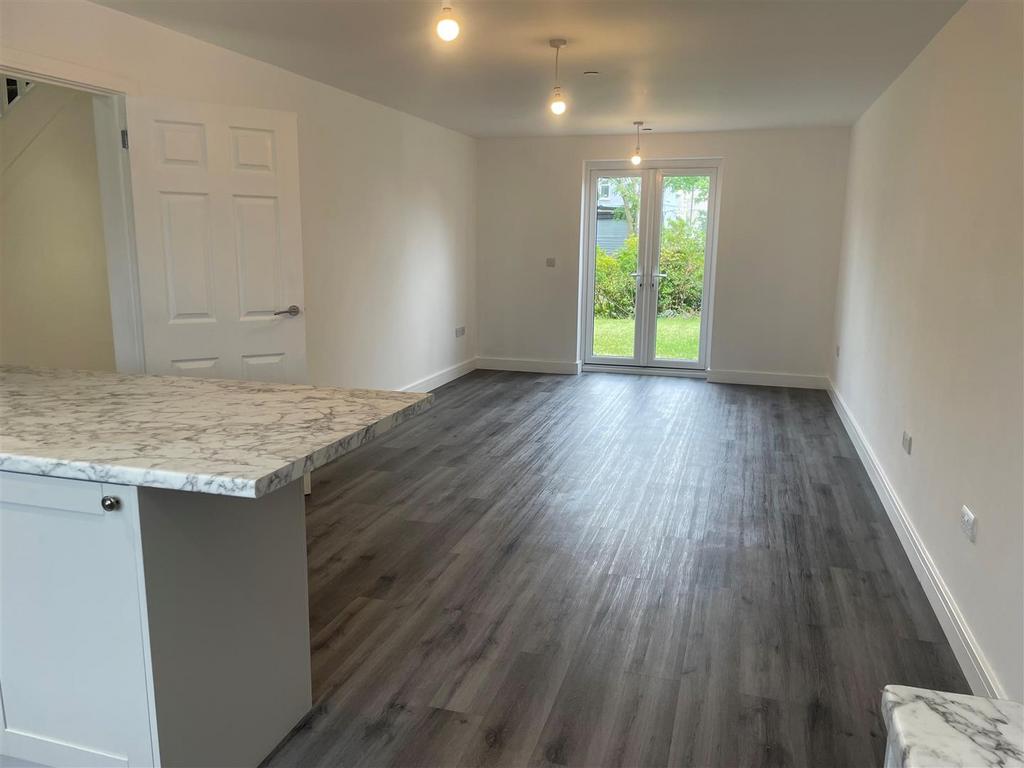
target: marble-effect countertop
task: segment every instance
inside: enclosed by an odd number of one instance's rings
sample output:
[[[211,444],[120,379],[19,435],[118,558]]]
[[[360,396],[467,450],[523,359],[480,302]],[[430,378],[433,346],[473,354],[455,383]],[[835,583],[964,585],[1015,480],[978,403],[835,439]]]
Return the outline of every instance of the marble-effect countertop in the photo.
[[[882,710],[888,732],[889,743],[885,765],[890,768],[989,767],[1019,768],[1024,765],[1024,705],[1014,702],[903,686],[891,685],[883,689]]]
[[[433,400],[430,394],[387,391],[338,389],[244,381],[152,376],[134,376],[94,372],[0,366],[0,470],[49,476],[256,498],[286,485],[427,409]]]

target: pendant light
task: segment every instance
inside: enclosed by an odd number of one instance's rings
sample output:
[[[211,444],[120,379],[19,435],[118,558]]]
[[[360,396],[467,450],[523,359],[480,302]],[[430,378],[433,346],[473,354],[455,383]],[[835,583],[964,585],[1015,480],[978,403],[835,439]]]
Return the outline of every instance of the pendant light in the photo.
[[[551,112],[557,116],[566,113],[567,105],[559,83],[559,56],[560,48],[566,45],[567,41],[564,39],[551,39],[549,43],[551,47],[555,48],[555,72],[554,85],[551,98],[549,105]]]
[[[436,21],[436,32],[439,38],[445,42],[450,42],[456,39],[460,32],[460,24],[454,15],[450,2],[445,2],[439,15]]]
[[[636,128],[636,145],[635,150],[629,161],[635,166],[639,166],[642,161],[642,158],[640,150],[640,130],[643,125],[643,121],[634,121],[634,125]]]

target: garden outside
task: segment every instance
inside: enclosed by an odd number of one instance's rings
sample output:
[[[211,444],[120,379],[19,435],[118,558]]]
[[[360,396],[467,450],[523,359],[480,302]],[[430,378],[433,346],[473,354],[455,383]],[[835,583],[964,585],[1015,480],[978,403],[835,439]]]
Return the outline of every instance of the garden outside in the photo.
[[[680,315],[657,318],[656,349],[656,359],[698,360],[700,329],[700,315],[696,314],[687,316]],[[594,320],[594,335],[593,350],[595,355],[629,357],[633,356],[635,322],[633,318],[615,318],[596,316]]]

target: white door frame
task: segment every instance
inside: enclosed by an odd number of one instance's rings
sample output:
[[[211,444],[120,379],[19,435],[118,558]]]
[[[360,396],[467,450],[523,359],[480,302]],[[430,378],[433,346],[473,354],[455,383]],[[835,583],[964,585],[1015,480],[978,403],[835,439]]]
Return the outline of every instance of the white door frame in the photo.
[[[673,375],[692,375],[705,372],[710,365],[721,185],[722,158],[694,158],[669,160],[649,160],[638,168],[625,161],[587,161],[584,167],[584,217],[581,257],[584,290],[579,306],[581,317],[581,357],[587,370],[658,373]],[[710,175],[702,312],[698,361],[657,360],[654,355],[656,311],[656,294],[647,288],[638,290],[633,358],[598,356],[592,355],[596,235],[596,181],[598,176],[610,174],[641,177],[643,181],[640,206],[638,269],[642,274],[641,280],[651,282],[660,248],[660,206],[662,178],[675,170]],[[649,266],[653,274],[646,275]]]
[[[128,129],[124,96],[139,92],[138,85],[132,81],[72,64],[30,54],[0,46],[0,71],[20,78],[86,92],[92,94],[100,197],[107,256],[108,285],[116,369],[120,373],[145,373],[141,304],[136,256],[128,153],[121,146],[121,134]]]

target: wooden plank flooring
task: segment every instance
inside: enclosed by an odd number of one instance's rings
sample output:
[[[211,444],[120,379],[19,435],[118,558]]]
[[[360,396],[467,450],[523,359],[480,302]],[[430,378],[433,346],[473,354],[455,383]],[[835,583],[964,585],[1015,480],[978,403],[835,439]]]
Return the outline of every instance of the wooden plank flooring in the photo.
[[[825,392],[716,385],[690,379],[594,374],[572,377],[478,371],[439,389],[436,408],[318,473],[307,508],[315,715],[269,759],[273,766],[662,766],[881,766],[885,734],[878,708],[882,685],[896,683],[963,692],[969,691],[899,542]]]

